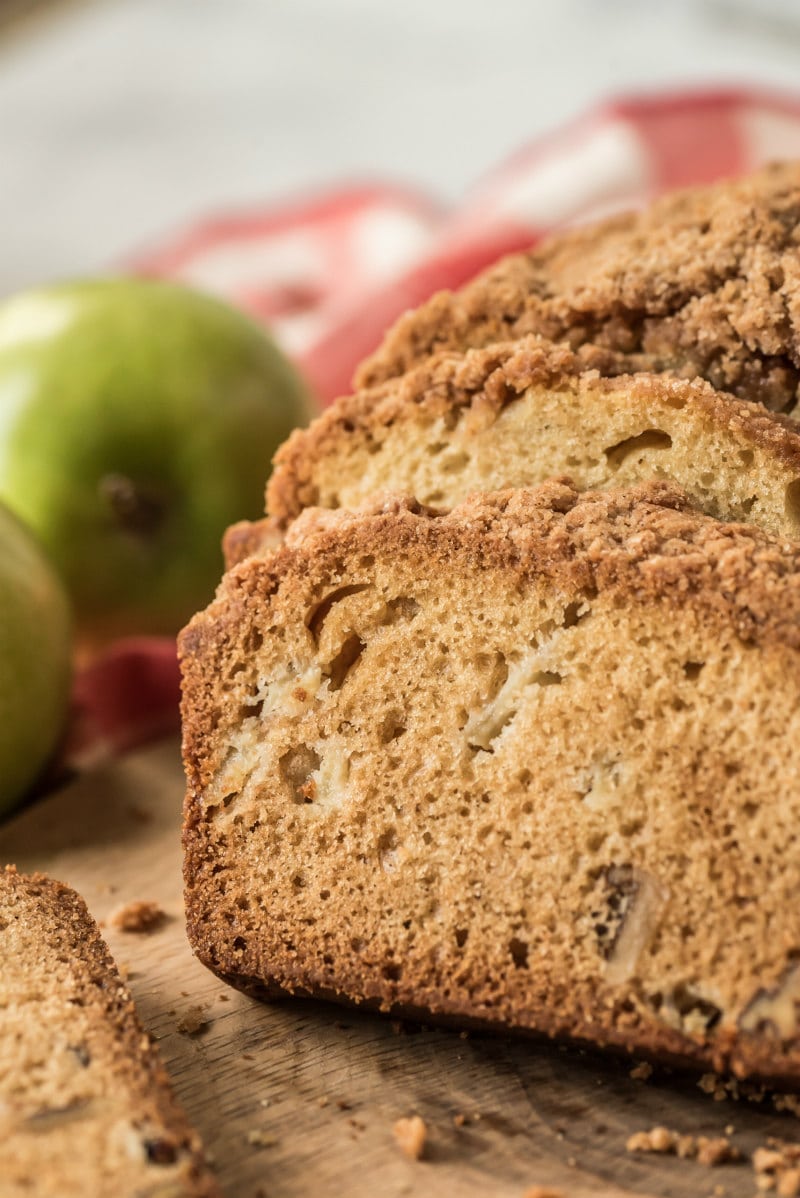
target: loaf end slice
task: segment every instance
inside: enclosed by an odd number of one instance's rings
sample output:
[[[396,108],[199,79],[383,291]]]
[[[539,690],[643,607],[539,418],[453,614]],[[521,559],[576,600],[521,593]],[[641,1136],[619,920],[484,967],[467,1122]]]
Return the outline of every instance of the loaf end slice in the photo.
[[[596,347],[604,350],[606,372],[671,371],[686,377],[704,377],[716,387],[787,413],[797,407],[800,359],[799,272],[796,246],[800,215],[800,163],[788,162],[773,165],[740,180],[669,194],[639,213],[624,215],[557,236],[528,253],[509,256],[456,293],[443,292],[397,321],[376,353],[363,364],[356,375],[357,387],[369,386],[400,375],[434,351],[481,346],[534,332],[577,348]]]
[[[294,524],[282,549],[248,559],[226,575],[216,601],[182,633],[184,752],[188,781],[184,831],[187,922],[193,948],[213,971],[246,989],[286,990],[587,1041],[775,1081],[800,1081],[798,854],[800,707],[800,548],[765,533],[703,517],[666,483],[588,495],[556,482],[535,489],[476,496],[446,515],[396,497],[356,512],[308,511]]]
[[[23,876],[9,866],[0,876],[0,1189],[7,1198],[103,1195],[137,1198],[219,1198],[219,1191],[204,1162],[200,1143],[175,1100],[156,1050],[137,1019],[130,997],[82,899],[67,887],[41,875]]]

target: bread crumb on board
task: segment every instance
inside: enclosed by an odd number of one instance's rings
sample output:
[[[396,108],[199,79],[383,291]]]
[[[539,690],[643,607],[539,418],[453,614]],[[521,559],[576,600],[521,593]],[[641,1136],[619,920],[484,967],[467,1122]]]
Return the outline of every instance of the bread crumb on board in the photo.
[[[682,1134],[662,1126],[657,1126],[647,1131],[639,1131],[627,1139],[626,1150],[631,1153],[641,1152],[650,1153],[673,1154],[685,1159],[693,1159],[702,1165],[713,1166],[740,1161],[743,1155],[725,1136],[719,1137],[696,1136],[689,1134]]]
[[[417,1160],[422,1157],[427,1139],[427,1129],[424,1120],[418,1115],[401,1118],[394,1123],[393,1132],[396,1142],[405,1155],[411,1159]]]
[[[788,1111],[800,1117],[800,1096],[790,1093],[769,1091],[766,1086],[733,1078],[725,1078],[713,1073],[704,1073],[697,1083],[700,1089],[712,1096],[715,1101],[723,1101],[729,1098],[735,1101],[744,1099],[752,1103],[770,1102],[777,1113],[783,1113]]]
[[[134,933],[144,933],[152,931],[161,926],[167,919],[166,913],[157,902],[146,900],[135,900],[122,905],[115,910],[108,916],[108,924],[117,930]]]
[[[648,1062],[640,1062],[632,1068],[629,1075],[631,1079],[644,1081],[649,1079],[653,1073],[653,1066]]]
[[[177,1024],[177,1031],[188,1036],[196,1036],[208,1026],[209,1021],[206,1015],[206,1008],[200,1005],[189,1006]]]
[[[756,1176],[756,1185],[759,1192],[772,1192],[779,1198],[796,1198],[800,1193],[800,1144],[786,1142],[773,1138],[768,1138],[766,1146],[755,1150],[752,1159],[753,1166]]]
[[[247,1134],[246,1139],[248,1144],[252,1146],[263,1147],[270,1147],[275,1145],[279,1142],[275,1136],[264,1132],[259,1129],[252,1129]]]

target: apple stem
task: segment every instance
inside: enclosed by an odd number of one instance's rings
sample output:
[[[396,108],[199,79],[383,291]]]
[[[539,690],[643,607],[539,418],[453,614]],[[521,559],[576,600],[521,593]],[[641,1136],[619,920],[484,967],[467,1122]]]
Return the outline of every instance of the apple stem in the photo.
[[[102,477],[98,484],[98,491],[102,499],[107,503],[116,524],[125,532],[144,539],[154,536],[163,522],[167,508],[166,498],[161,491],[152,485],[136,483],[127,475],[112,473]]]

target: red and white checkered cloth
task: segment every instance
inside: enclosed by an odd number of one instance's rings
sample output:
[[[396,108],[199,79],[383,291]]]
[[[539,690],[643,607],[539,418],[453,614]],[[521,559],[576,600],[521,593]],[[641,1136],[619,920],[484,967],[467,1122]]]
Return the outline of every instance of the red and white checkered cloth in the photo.
[[[396,186],[339,188],[314,199],[205,221],[127,264],[140,273],[177,279],[217,294],[264,320],[301,368],[324,403],[347,391],[355,365],[377,346],[385,329],[400,313],[442,288],[457,287],[502,254],[525,248],[555,230],[643,204],[663,191],[745,173],[777,157],[800,157],[800,99],[746,90],[725,90],[630,98],[610,102],[523,148],[484,177],[454,210],[443,210],[426,197]],[[178,677],[173,643],[138,640],[119,644],[77,678],[68,757],[81,763],[101,752],[120,752],[177,728]]]

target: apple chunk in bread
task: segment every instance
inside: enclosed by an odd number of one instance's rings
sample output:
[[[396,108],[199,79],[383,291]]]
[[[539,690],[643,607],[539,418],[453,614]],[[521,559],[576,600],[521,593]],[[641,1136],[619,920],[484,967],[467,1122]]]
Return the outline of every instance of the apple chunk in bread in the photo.
[[[800,1034],[794,1013],[794,963],[800,947],[798,824],[800,820],[800,549],[762,532],[699,515],[665,484],[583,495],[553,482],[532,490],[480,495],[445,515],[396,498],[357,513],[308,512],[291,528],[285,545],[271,556],[251,557],[226,575],[215,602],[184,631],[185,875],[189,934],[196,952],[217,973],[253,991],[288,990],[581,1039],[776,1080],[800,1078]]]

